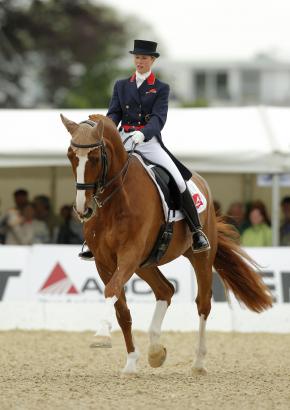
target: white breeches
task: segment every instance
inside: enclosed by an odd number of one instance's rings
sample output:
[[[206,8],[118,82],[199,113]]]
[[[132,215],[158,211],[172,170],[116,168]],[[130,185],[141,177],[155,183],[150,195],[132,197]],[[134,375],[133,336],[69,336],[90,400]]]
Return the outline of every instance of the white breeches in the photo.
[[[140,152],[149,160],[157,164],[159,164],[163,167],[171,174],[175,181],[181,193],[185,191],[186,187],[186,184],[179,170],[170,157],[162,147],[158,141],[157,137],[154,136],[152,139],[147,142],[144,142],[137,145],[136,150]],[[125,148],[127,151],[132,149],[132,140],[129,138],[125,145]],[[123,141],[131,134],[127,133],[121,130],[120,134]]]

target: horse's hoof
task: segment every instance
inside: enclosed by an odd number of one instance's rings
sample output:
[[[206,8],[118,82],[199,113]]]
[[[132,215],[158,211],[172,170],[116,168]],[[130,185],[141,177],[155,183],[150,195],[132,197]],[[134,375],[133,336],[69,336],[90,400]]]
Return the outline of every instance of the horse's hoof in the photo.
[[[167,353],[166,349],[163,345],[159,344],[153,344],[149,346],[148,355],[148,361],[151,367],[156,368],[162,366],[166,359]]]
[[[208,374],[208,370],[207,372],[206,368],[200,368],[192,367],[190,373],[190,375],[195,376],[203,376]]]
[[[121,377],[124,378],[132,378],[130,379],[134,378],[138,377],[138,376],[137,372],[128,372],[123,369],[122,371],[121,369]]]
[[[112,348],[112,344],[111,337],[107,336],[104,336],[96,335],[94,339],[93,343],[91,343],[90,348]]]

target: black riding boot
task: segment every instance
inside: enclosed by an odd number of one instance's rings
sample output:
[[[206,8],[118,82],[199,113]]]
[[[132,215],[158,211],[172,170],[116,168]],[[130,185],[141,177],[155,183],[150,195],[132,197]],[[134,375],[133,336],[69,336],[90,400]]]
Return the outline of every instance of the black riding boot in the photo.
[[[77,255],[83,260],[89,261],[90,260],[94,260],[94,257],[92,253],[89,249],[86,251],[84,251],[84,247],[86,244],[86,242],[84,242],[82,247],[82,251]]]
[[[195,253],[206,251],[210,249],[210,245],[208,240],[206,236],[202,231],[200,222],[198,214],[193,199],[187,187],[186,189],[181,195],[181,207],[183,214],[184,212],[185,219],[190,229],[193,234],[193,241],[192,248]]]

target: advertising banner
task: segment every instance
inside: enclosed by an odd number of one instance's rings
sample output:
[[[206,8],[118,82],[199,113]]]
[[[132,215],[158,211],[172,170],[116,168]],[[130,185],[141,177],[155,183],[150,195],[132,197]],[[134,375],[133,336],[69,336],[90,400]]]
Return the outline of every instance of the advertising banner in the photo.
[[[101,313],[104,299],[103,292],[104,286],[93,262],[82,261],[77,257],[79,246],[51,245],[36,245],[31,247],[19,246],[0,246],[0,325],[0,329],[27,326],[33,328],[90,329],[96,322],[95,312]],[[213,306],[209,322],[209,327],[216,330],[271,331],[290,331],[290,248],[248,248],[247,252],[261,265],[261,276],[272,293],[275,304],[274,308],[260,315],[248,311],[239,304],[231,294],[229,305],[222,282],[214,272],[212,302]],[[191,330],[192,322],[191,312],[197,311],[193,304],[197,290],[194,270],[183,256],[159,269],[174,284],[175,292],[169,314],[171,321],[165,320],[170,330]],[[149,317],[144,321],[148,324],[154,308],[154,295],[150,287],[134,273],[125,287],[129,308],[134,306],[135,312],[131,309],[142,329],[144,317]]]

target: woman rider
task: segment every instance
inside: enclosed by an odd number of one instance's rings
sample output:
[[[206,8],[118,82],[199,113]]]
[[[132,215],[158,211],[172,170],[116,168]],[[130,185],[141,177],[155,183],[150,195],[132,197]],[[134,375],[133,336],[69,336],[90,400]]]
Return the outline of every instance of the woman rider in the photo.
[[[163,143],[161,137],[161,131],[166,121],[168,109],[169,86],[157,79],[151,70],[152,65],[159,54],[156,50],[157,46],[156,42],[141,40],[134,40],[134,50],[129,52],[134,55],[134,63],[137,71],[128,79],[120,80],[115,83],[112,97],[107,115],[118,126],[121,121],[119,130],[123,141],[129,136],[131,137],[125,146],[126,150],[132,148],[132,142],[138,145],[138,151],[142,153],[147,159],[162,166],[170,172],[176,182],[181,194],[181,208],[190,229],[193,234],[193,252],[200,252],[209,250],[210,246],[207,237],[202,231],[197,211],[185,181],[190,179],[192,175],[166,148]],[[89,256],[90,252],[83,252],[80,256],[85,258]]]

